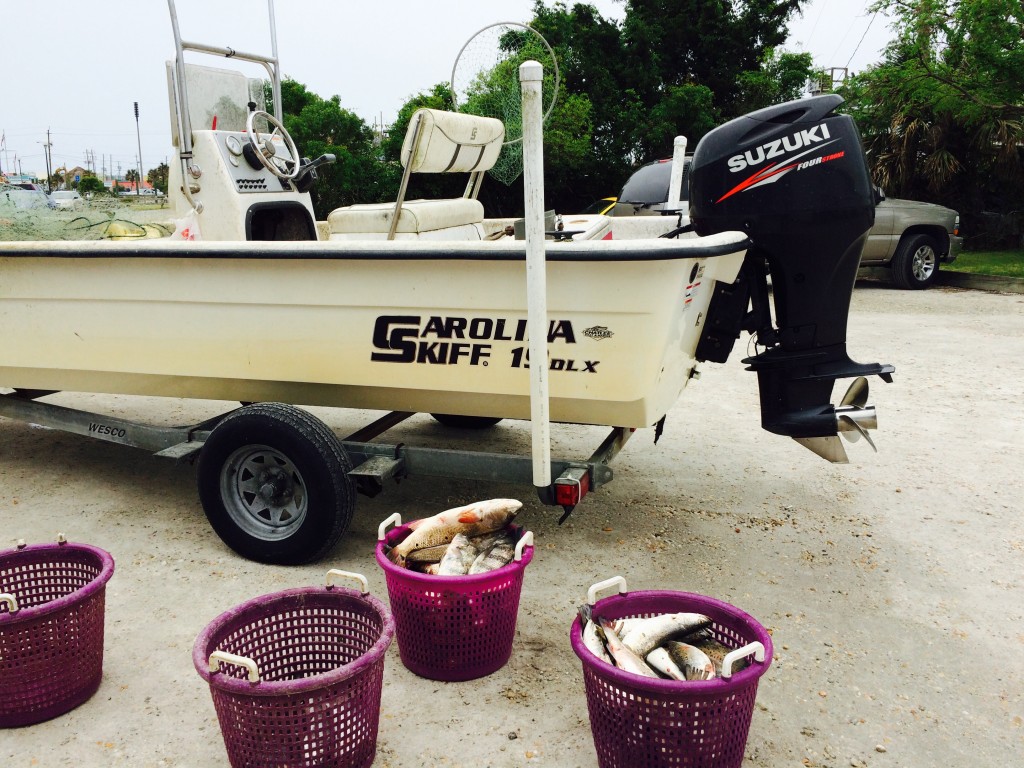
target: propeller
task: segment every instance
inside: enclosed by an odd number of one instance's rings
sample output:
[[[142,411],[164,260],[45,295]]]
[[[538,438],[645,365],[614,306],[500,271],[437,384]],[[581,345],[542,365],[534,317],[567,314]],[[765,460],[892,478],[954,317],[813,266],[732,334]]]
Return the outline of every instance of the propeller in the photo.
[[[877,448],[867,430],[877,428],[877,419],[874,406],[866,406],[869,393],[869,386],[866,377],[857,377],[850,386],[839,405],[835,409],[836,431],[850,442],[856,442],[863,436],[877,453]],[[793,438],[818,455],[833,463],[848,463],[848,457],[837,435],[819,437]]]
[[[858,408],[863,408],[867,402],[869,391],[869,385],[868,380],[862,376],[854,380],[848,389],[839,406],[854,406]]]
[[[836,410],[837,428],[850,443],[855,442],[863,436],[877,453],[877,448],[867,430],[877,426],[877,420],[874,407],[865,407],[869,394],[869,385],[866,377],[857,377],[850,386]]]

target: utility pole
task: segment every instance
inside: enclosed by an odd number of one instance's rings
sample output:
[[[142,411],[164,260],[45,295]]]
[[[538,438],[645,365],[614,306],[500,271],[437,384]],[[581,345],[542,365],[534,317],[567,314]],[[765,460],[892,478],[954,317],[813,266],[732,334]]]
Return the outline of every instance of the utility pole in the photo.
[[[139,126],[139,110],[138,103],[137,100],[134,104],[134,111],[137,129],[137,138],[139,154],[138,153],[139,175],[136,184],[137,197],[141,195],[142,171],[142,163],[141,142]]]
[[[47,175],[46,185],[48,194],[53,192],[51,179],[52,177],[51,160],[51,151],[52,145],[50,139],[50,131],[48,128],[47,133],[47,141],[44,146]]]

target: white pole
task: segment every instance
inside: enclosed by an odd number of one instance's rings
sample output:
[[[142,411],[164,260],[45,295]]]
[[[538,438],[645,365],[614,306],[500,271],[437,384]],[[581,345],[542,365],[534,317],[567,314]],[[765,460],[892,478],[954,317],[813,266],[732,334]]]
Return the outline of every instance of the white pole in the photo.
[[[685,136],[676,136],[674,142],[674,148],[669,190],[669,198],[666,204],[668,210],[679,210],[681,206],[681,190],[687,140]]]
[[[547,340],[548,330],[546,291],[544,210],[542,98],[541,93],[543,69],[541,64],[531,60],[523,63],[519,69],[522,97],[525,226],[529,351],[530,358],[533,479],[535,487],[542,488],[551,486]]]

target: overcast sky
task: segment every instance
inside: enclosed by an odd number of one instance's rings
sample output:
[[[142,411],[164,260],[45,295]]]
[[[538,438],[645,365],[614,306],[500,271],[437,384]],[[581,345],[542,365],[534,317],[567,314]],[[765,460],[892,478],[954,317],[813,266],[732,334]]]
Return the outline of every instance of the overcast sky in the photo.
[[[49,129],[55,167],[85,165],[88,150],[94,155],[96,171],[134,168],[140,142],[145,171],[172,158],[164,62],[173,57],[173,39],[166,0],[48,0],[44,3],[0,0],[0,130],[7,141],[0,160],[4,172],[20,170],[45,175],[44,143]],[[347,0],[277,0],[276,9],[279,54],[283,72],[322,96],[340,95],[342,105],[367,121],[389,123],[409,96],[449,80],[458,50],[478,30],[497,21],[527,22],[531,18],[532,0],[378,0],[358,3]],[[885,19],[865,11],[871,0],[810,0],[802,17],[794,20],[787,50],[812,52],[816,65],[860,70],[878,60],[891,32]],[[265,2],[226,3],[221,0],[176,0],[182,35],[186,40],[270,55],[271,49]],[[621,0],[590,0],[605,18],[620,21],[625,13]],[[220,67],[228,64],[222,59],[196,55],[187,60]],[[137,100],[140,112],[138,138],[133,105]]]

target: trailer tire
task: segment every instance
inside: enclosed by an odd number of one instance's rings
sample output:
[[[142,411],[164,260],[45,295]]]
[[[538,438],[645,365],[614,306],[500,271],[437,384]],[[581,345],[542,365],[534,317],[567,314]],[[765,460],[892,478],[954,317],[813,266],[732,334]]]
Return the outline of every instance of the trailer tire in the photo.
[[[328,426],[311,414],[293,406],[277,403],[258,403],[237,410],[218,423],[204,445],[197,464],[197,484],[203,509],[213,529],[232,550],[249,559],[265,563],[296,565],[320,559],[340,540],[352,519],[355,505],[355,487],[347,476],[352,466],[342,445]]]
[[[481,430],[493,427],[503,419],[499,417],[485,417],[449,414],[433,413],[430,415],[442,425],[456,428]]]

